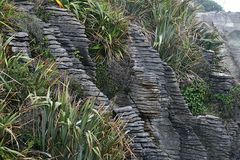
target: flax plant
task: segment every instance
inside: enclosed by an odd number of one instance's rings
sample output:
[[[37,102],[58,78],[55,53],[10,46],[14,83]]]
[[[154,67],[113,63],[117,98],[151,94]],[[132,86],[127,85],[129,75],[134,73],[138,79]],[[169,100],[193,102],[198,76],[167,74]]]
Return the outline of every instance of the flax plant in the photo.
[[[24,157],[24,155],[18,151],[19,149],[19,145],[16,134],[14,133],[13,129],[16,127],[17,121],[20,115],[19,113],[9,112],[8,111],[6,108],[7,108],[7,104],[6,99],[0,99],[0,141],[0,159],[14,159],[18,157]],[[1,87],[1,83],[0,85]]]
[[[0,28],[2,31],[4,27],[5,30],[12,31],[13,31],[13,27],[12,29],[13,24],[11,24],[10,19],[14,14],[15,13],[15,9],[14,5],[13,5],[7,0],[0,0]]]
[[[121,127],[124,124],[119,120],[113,121],[109,113],[101,106],[97,110],[94,105],[94,101],[89,99],[84,102],[73,100],[68,91],[68,84],[60,84],[56,92],[52,92],[50,88],[46,96],[31,95],[31,99],[34,106],[41,109],[39,123],[39,127],[37,131],[42,148],[42,150],[51,154],[53,158],[62,159],[74,159],[78,160],[97,159],[124,159],[127,151],[129,150],[128,141],[125,136],[125,133]]]
[[[90,47],[90,51],[92,55],[99,62],[107,61],[112,59],[116,59],[118,60],[122,59],[125,54],[126,56],[126,41],[127,37],[128,17],[124,16],[122,11],[119,7],[114,7],[108,2],[103,0],[103,1],[84,0],[80,1],[76,0],[61,0],[61,4],[65,7],[71,10],[81,22],[85,25],[86,29],[86,33],[88,37],[91,41]],[[59,0],[57,1],[59,5]]]
[[[208,47],[210,41],[212,49],[217,50],[216,48],[220,46],[219,40],[215,39],[214,33],[210,32],[207,34],[204,33],[206,28],[200,23],[196,21],[196,13],[200,6],[193,6],[191,0],[135,0],[137,1],[129,0],[108,0],[113,5],[121,7],[125,11],[125,15],[129,16],[132,22],[137,23],[141,25],[149,39],[152,43],[152,46],[159,52],[159,56],[166,62],[173,67],[179,79],[184,79],[190,74],[195,74],[192,67],[200,61],[202,57],[202,50],[210,48]],[[204,32],[200,33],[200,30]]]

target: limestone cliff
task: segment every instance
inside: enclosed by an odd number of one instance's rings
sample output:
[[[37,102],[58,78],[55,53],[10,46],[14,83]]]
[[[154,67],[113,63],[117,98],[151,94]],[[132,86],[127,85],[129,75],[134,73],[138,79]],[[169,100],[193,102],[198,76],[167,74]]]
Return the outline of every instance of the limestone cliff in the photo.
[[[239,56],[240,48],[239,39],[240,41],[240,13],[230,12],[209,12],[207,13],[199,13],[198,16],[201,21],[205,22],[214,27],[215,27],[222,36],[224,40],[224,44],[221,50],[221,54],[224,56],[223,61],[225,66],[231,73],[235,78],[238,82],[240,78],[239,72],[240,62]]]
[[[198,13],[197,18],[198,16],[199,20],[206,23],[217,30],[220,34],[224,41],[224,42],[220,50],[220,55],[218,55],[222,57],[221,65],[222,67],[227,69],[228,73],[214,74],[211,77],[213,84],[214,90],[219,93],[229,90],[233,84],[235,82],[239,83],[240,77],[240,71],[239,73],[240,65],[240,60],[239,56],[240,52],[240,13],[238,12],[210,12],[206,13]],[[240,122],[240,104],[235,104],[234,108],[235,120],[239,122]],[[234,82],[233,80],[231,77],[234,77]]]
[[[131,80],[129,85],[130,91],[127,95],[126,93],[118,94],[114,99],[115,104],[113,111],[127,123],[126,129],[129,130],[129,134],[133,139],[133,151],[137,157],[129,157],[130,159],[159,160],[165,159],[172,160],[222,160],[235,160],[240,159],[240,129],[238,124],[234,121],[226,122],[217,117],[211,116],[204,116],[194,117],[189,110],[187,105],[180,91],[174,71],[165,63],[160,59],[157,51],[153,49],[141,30],[137,25],[129,25],[128,51],[131,64],[129,67]],[[76,80],[83,89],[83,93],[85,97],[96,97],[99,103],[107,105],[110,103],[109,99],[98,89],[94,83],[95,79],[95,66],[88,53],[88,40],[85,34],[84,27],[69,11],[52,6],[46,6],[45,10],[51,14],[47,22],[35,17],[37,19],[44,36],[47,40],[47,45],[51,53],[54,57],[59,70],[68,74]],[[29,36],[27,32],[10,33],[9,36],[13,36],[14,38],[10,45],[12,46],[12,52],[16,53],[20,51],[26,55],[31,57],[29,46]],[[18,8],[34,16],[34,4],[29,2],[17,2]],[[79,50],[83,57],[81,61],[75,57],[74,52]]]

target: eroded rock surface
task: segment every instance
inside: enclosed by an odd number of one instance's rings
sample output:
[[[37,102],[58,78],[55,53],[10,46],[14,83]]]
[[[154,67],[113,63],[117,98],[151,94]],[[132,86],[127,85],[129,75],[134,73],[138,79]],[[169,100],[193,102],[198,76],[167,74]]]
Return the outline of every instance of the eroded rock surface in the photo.
[[[205,22],[216,29],[220,34],[223,38],[224,42],[220,50],[220,55],[222,58],[219,68],[226,68],[226,72],[213,72],[211,76],[210,75],[210,79],[212,86],[213,92],[216,93],[225,93],[231,89],[235,84],[240,82],[240,42],[240,13],[238,12],[209,12],[207,13],[199,13],[198,16],[199,20]],[[240,120],[240,105],[237,101],[234,105],[234,118],[239,124]]]
[[[129,33],[130,37],[129,46],[129,52],[132,65],[132,82],[130,86],[131,92],[127,95],[117,95],[116,102],[120,108],[115,110],[118,113],[120,112],[129,125],[130,135],[134,137],[138,136],[139,132],[152,140],[147,143],[150,144],[168,155],[168,159],[186,159],[190,160],[207,159],[211,160],[226,159],[237,159],[235,155],[239,155],[239,151],[235,149],[237,145],[238,147],[239,137],[238,138],[239,128],[236,122],[232,121],[229,130],[226,126],[229,124],[217,117],[211,116],[206,116],[194,117],[190,112],[183,97],[180,92],[176,77],[172,69],[159,58],[159,54],[153,49],[141,31],[141,28],[135,25],[131,25]],[[132,121],[132,116],[127,116],[129,111],[124,111],[126,104],[128,109],[134,111],[134,115],[141,121],[141,127],[144,126],[144,130],[140,129],[138,133],[131,132]],[[135,152],[138,158],[149,159],[148,157],[142,157],[141,153],[150,147],[137,142],[137,137],[132,148],[136,149],[136,146],[140,146],[142,148],[141,152],[135,149]],[[166,157],[162,155],[160,156],[153,152],[150,153],[155,155],[153,159],[165,159]],[[220,75],[220,77],[224,77],[226,75]],[[134,127],[137,127],[135,123]],[[134,146],[136,142],[138,144]],[[229,133],[230,130],[232,134]]]
[[[34,17],[36,25],[38,26],[47,42],[47,47],[54,58],[57,66],[59,70],[63,73],[67,73],[70,77],[74,78],[77,83],[81,87],[84,97],[96,97],[97,104],[103,104],[107,106],[109,102],[108,98],[97,88],[94,82],[95,80],[95,74],[94,65],[89,56],[88,51],[88,46],[89,40],[86,38],[84,26],[75,18],[73,16],[68,10],[59,8],[52,6],[47,7],[46,10],[50,15],[56,17],[54,18],[50,17],[49,22],[44,22],[40,19],[36,17],[34,10],[34,3],[28,2],[17,2],[16,4],[20,10],[27,12]],[[12,41],[12,51],[16,53],[18,50],[25,54],[28,54],[31,58],[31,54],[29,50],[29,33],[19,32],[11,35],[18,41]],[[81,52],[85,58],[82,62],[75,56],[75,52]],[[64,24],[68,26],[64,28],[68,30],[67,34],[59,28],[60,24]],[[19,42],[28,44],[28,45],[20,47],[16,46]],[[77,33],[78,36],[72,38],[68,35],[72,35]],[[70,18],[66,21],[66,20],[67,18]],[[82,65],[83,63],[87,65]],[[83,37],[85,38],[78,38]]]
[[[124,120],[126,121],[129,134],[133,139],[133,151],[136,155],[136,158],[129,157],[130,159],[157,160],[234,160],[240,159],[240,131],[239,126],[235,121],[225,122],[218,117],[210,116],[204,116],[196,117],[192,116],[184,99],[181,93],[174,73],[171,67],[170,67],[159,58],[159,54],[151,46],[139,27],[135,25],[130,25],[129,30],[129,53],[131,65],[129,65],[131,71],[130,78],[131,80],[129,85],[130,91],[127,95],[126,93],[119,94],[114,98],[117,105],[114,108],[114,112]],[[95,67],[88,53],[88,40],[85,34],[84,26],[66,9],[60,9],[54,6],[50,6],[45,9],[52,14],[51,15],[48,22],[44,22],[38,18],[38,22],[45,38],[47,39],[47,46],[54,57],[57,65],[60,71],[65,72],[76,79],[79,85],[83,87],[84,96],[88,97],[92,96],[97,98],[99,103],[109,104],[108,98],[98,89],[94,83],[95,75]],[[25,55],[31,56],[29,49],[29,37],[27,33],[20,32],[14,35],[14,41],[10,44],[13,52],[17,53],[21,48]],[[34,8],[32,3],[16,3],[25,11],[34,14],[31,10]],[[82,62],[77,58],[73,52],[80,51],[84,53]]]
[[[237,81],[239,81],[240,79],[240,74],[239,69],[240,71],[240,42],[239,44],[240,38],[240,13],[236,12],[210,12],[206,13],[199,13],[198,16],[201,21],[206,22],[210,25],[216,28],[222,36],[224,38],[225,42],[221,50],[221,53],[223,57],[224,66],[228,69]]]

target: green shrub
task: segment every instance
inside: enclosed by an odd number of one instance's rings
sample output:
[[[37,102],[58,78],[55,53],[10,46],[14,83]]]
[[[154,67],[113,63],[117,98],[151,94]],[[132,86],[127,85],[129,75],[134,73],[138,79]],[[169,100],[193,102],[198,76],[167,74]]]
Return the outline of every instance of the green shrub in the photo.
[[[35,60],[24,57],[19,54],[19,55],[8,57],[5,55],[0,56],[0,67],[2,72],[0,74],[1,79],[0,80],[3,84],[6,92],[5,93],[12,98],[15,102],[22,101],[27,97],[29,93],[36,92],[40,95],[42,95],[46,93],[48,87],[54,84],[57,80],[58,79],[56,75],[57,73],[55,69],[55,65],[46,61],[44,62],[43,62],[39,60]]]
[[[83,22],[86,28],[86,33],[89,39],[91,40],[90,51],[96,59],[98,61],[102,61],[110,59],[119,59],[123,58],[124,54],[126,54],[126,49],[125,51],[126,46],[127,30],[128,23],[127,22],[127,17],[123,17],[123,12],[118,8],[113,6],[107,1],[103,1],[81,0],[83,1],[71,0],[67,1],[61,0],[62,3],[65,7],[70,9],[76,16],[79,20]]]
[[[12,30],[12,28],[11,26],[15,25],[13,23],[12,25],[10,21],[9,18],[14,16],[15,12],[15,7],[11,4],[7,1],[9,0],[0,0],[0,29],[2,30],[4,28],[10,30]]]
[[[28,95],[27,91],[29,91],[38,88],[37,86],[41,86],[44,82],[43,83],[44,78],[39,75],[41,80],[35,83],[40,83],[35,87],[28,85],[35,82],[37,73],[34,78],[30,76],[34,76],[34,74],[29,74],[29,70],[24,63],[25,58],[19,55],[11,57],[6,51],[9,40],[7,42],[3,43],[2,37],[0,35],[0,140],[1,138],[0,145],[0,159],[15,159],[32,158],[27,156],[31,147],[30,143],[27,141],[20,143],[20,137],[25,133],[23,132],[21,133],[23,125],[27,122],[22,123],[21,119],[23,118],[23,109],[30,107],[26,101]],[[25,77],[29,75],[30,77]]]
[[[214,108],[215,112],[217,112],[219,116],[225,119],[233,118],[234,114],[234,107],[239,107],[240,101],[240,85],[237,85],[234,87],[229,91],[228,92],[214,95],[212,98],[217,104],[218,105]]]
[[[208,105],[209,97],[209,88],[206,82],[205,82],[201,80],[194,80],[192,83],[182,88],[182,93],[187,103],[189,108],[193,114],[194,115],[200,115],[206,113]]]
[[[6,52],[7,47],[6,43],[0,45],[0,140],[0,159],[17,159],[30,158],[34,159],[50,157],[57,159],[124,159],[129,149],[129,142],[123,129],[123,123],[119,120],[113,120],[110,112],[106,111],[103,107],[99,106],[99,110],[95,110],[94,101],[87,100],[85,104],[72,98],[76,95],[70,96],[68,89],[68,83],[64,83],[60,81],[60,77],[53,64],[39,59],[31,59],[24,57],[19,54],[14,56]],[[26,141],[23,139],[29,139]]]
[[[219,117],[220,115],[220,117],[225,119],[230,118],[234,117],[233,116],[233,112],[234,100],[233,96],[231,92],[226,92],[228,93],[216,94],[215,94],[213,98],[216,102],[217,106],[216,107],[218,108],[214,108],[215,111],[213,112],[216,112]]]
[[[189,6],[189,0],[185,1],[173,0],[153,0],[147,1],[143,0],[139,0],[133,3],[131,0],[112,0],[112,3],[116,3],[121,5],[125,7],[126,13],[132,17],[137,18],[137,20],[150,34],[149,36],[153,46],[156,48],[160,55],[160,57],[174,68],[178,75],[184,76],[191,68],[191,67],[200,56],[201,58],[201,53],[197,46],[192,39],[193,35],[192,31],[195,24],[195,9],[191,9]]]
[[[19,152],[18,149],[13,149],[13,144],[17,146],[16,148],[19,147],[19,146],[16,135],[15,134],[13,131],[13,129],[17,127],[16,124],[16,122],[19,117],[19,113],[14,113],[11,111],[9,111],[6,109],[7,103],[4,99],[0,99],[0,140],[1,138],[0,145],[0,159],[15,159],[18,157],[24,157],[24,155]]]
[[[234,103],[238,105],[239,103],[240,105],[240,84],[237,85],[230,90],[230,94],[231,94],[234,100]]]
[[[73,100],[68,92],[68,85],[61,84],[55,93],[48,92],[47,96],[31,96],[32,104],[38,108],[41,108],[41,115],[38,124],[40,124],[38,130],[37,130],[43,151],[50,153],[52,157],[58,157],[58,159],[79,159],[77,160],[86,159],[114,159],[118,160],[126,158],[124,157],[129,148],[128,143],[130,142],[125,138],[125,134],[120,126],[122,126],[122,122],[118,120],[114,121],[111,118],[111,114],[101,107],[97,111],[94,106],[94,101],[87,100],[84,104],[78,101]]]
[[[181,88],[182,93],[193,115],[212,114],[220,117],[224,119],[226,119],[233,118],[234,114],[233,109],[235,108],[233,107],[238,107],[240,103],[240,85],[237,85],[230,90],[230,91],[223,93],[218,93],[218,94],[210,92],[210,86],[205,81],[201,80],[195,80],[190,84],[186,85]]]
[[[152,43],[152,44],[159,53],[161,58],[170,65],[171,65],[177,74],[178,79],[185,79],[190,74],[194,73],[193,66],[198,63],[202,56],[202,49],[216,49],[220,45],[217,40],[215,35],[206,28],[197,22],[196,17],[196,13],[198,10],[198,8],[193,7],[190,0],[148,0],[150,1],[142,0],[138,0],[134,1],[130,0],[111,0],[111,3],[116,6],[121,6],[125,10],[125,14],[132,18],[132,21],[137,22],[145,29],[148,36]],[[206,30],[208,30],[208,34],[206,34]]]
[[[196,27],[194,31],[196,34],[196,38],[195,40],[198,46],[199,46],[205,50],[211,50],[215,52],[216,53],[218,53],[221,45],[223,44],[223,40],[219,33],[218,33],[217,29],[210,26],[207,23],[203,22],[199,24],[197,28]]]

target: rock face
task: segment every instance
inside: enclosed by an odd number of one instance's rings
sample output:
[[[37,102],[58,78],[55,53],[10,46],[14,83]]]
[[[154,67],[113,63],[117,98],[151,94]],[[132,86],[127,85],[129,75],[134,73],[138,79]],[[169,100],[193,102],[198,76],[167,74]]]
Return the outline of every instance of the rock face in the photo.
[[[16,33],[10,33],[6,36],[11,39],[12,39],[10,43],[9,42],[9,46],[10,46],[13,53],[18,54],[16,53],[20,53],[24,56],[28,58],[29,58],[30,53],[29,46],[29,37],[28,33],[24,32],[18,32]]]
[[[239,81],[240,79],[240,75],[239,71],[240,67],[240,60],[239,56],[240,50],[240,42],[239,44],[240,38],[240,13],[236,12],[209,12],[207,13],[199,13],[198,16],[201,21],[206,22],[216,28],[225,40],[225,44],[223,46],[221,50],[221,53],[224,58],[223,59],[224,64],[225,62],[225,67],[229,70],[236,80]]]
[[[76,81],[81,88],[85,97],[96,97],[97,103],[102,104],[108,105],[109,101],[107,97],[98,89],[94,83],[95,77],[94,65],[91,61],[87,50],[89,41],[86,37],[85,33],[84,26],[80,24],[78,20],[67,10],[51,6],[46,8],[46,11],[51,13],[50,16],[49,22],[44,22],[40,19],[37,18],[34,14],[34,3],[28,2],[18,2],[16,4],[20,10],[25,11],[31,13],[36,20],[37,25],[41,27],[40,28],[44,37],[47,41],[47,47],[53,56],[56,61],[57,68],[63,73],[67,72],[66,73]],[[14,37],[20,41],[26,36],[26,43],[30,42],[27,33],[18,32]],[[73,54],[76,52],[81,52],[85,58],[82,62]],[[69,32],[62,31],[59,27],[60,24],[67,24],[66,30]],[[14,53],[18,52],[14,50],[16,45],[13,40],[12,49]],[[24,49],[28,47],[22,47],[25,51],[22,53],[27,53],[31,58],[31,53]],[[74,35],[76,32],[79,35],[72,39],[70,35]],[[86,65],[83,66],[83,61]],[[52,18],[53,15],[56,18]],[[18,47],[17,49],[22,49]],[[85,38],[78,38],[83,37]]]
[[[173,70],[165,63],[160,59],[158,54],[150,45],[138,26],[132,25],[129,32],[130,37],[129,44],[129,52],[132,65],[132,82],[130,86],[131,92],[127,95],[118,95],[116,98],[116,102],[120,108],[115,109],[115,112],[121,115],[128,123],[127,129],[129,129],[134,141],[133,147],[136,154],[139,159],[166,159],[166,154],[168,159],[187,159],[191,160],[196,159],[207,159],[211,160],[226,159],[237,159],[235,155],[239,155],[240,153],[235,147],[239,146],[238,141],[239,128],[236,122],[230,122],[233,124],[227,124],[220,118],[212,116],[204,116],[194,117],[190,112],[180,92],[178,84]],[[139,135],[144,135],[145,142],[140,138]],[[159,155],[159,152],[154,152],[161,149],[161,153],[166,153]],[[226,128],[227,125],[234,126],[230,129]],[[135,132],[134,128],[142,128]],[[224,77],[224,75],[218,75],[218,77]],[[151,154],[151,158],[147,156]]]
[[[202,21],[217,29],[217,30],[223,38],[224,42],[221,49],[220,50],[220,56],[222,57],[221,66],[222,67],[227,69],[227,72],[221,73],[215,72],[209,77],[211,82],[214,93],[223,93],[230,90],[234,84],[239,83],[240,81],[240,71],[239,73],[240,65],[240,42],[239,44],[240,38],[240,13],[238,12],[209,12],[207,13],[200,13],[197,15],[200,21]],[[240,104],[236,103],[235,105],[234,103],[234,112],[235,116],[234,117],[236,121],[240,122]]]
[[[67,10],[54,7],[47,7],[45,11],[49,13],[48,22],[54,27],[58,27],[58,28],[60,32],[54,34],[60,43],[62,44],[64,49],[74,57],[74,53],[79,52],[81,55],[81,61],[83,65],[83,68],[86,72],[92,79],[94,82],[95,80],[95,65],[90,57],[88,52],[88,48],[89,40],[88,40],[86,35],[85,34],[85,27],[82,25],[80,23],[74,16],[74,15],[68,12]]]
[[[240,158],[240,131],[239,126],[235,121],[225,122],[218,117],[210,116],[204,116],[194,117],[189,110],[187,105],[181,93],[174,73],[171,67],[170,67],[159,58],[159,54],[153,49],[142,32],[140,27],[134,25],[130,25],[129,30],[129,53],[131,65],[129,65],[130,75],[129,93],[118,94],[115,98],[114,112],[124,120],[126,121],[126,128],[133,139],[133,143],[132,147],[136,157],[129,157],[129,159],[149,160],[232,160],[236,160]],[[92,96],[97,98],[98,102],[107,105],[109,102],[108,98],[94,85],[95,77],[94,65],[88,53],[88,40],[85,34],[84,26],[67,10],[58,8],[53,6],[48,6],[46,11],[51,13],[48,22],[44,22],[40,19],[37,19],[44,36],[47,40],[47,46],[54,57],[59,70],[65,72],[76,80],[83,89],[84,95],[86,97]],[[19,32],[14,36],[14,40],[11,44],[13,53],[17,53],[21,48],[23,52],[31,57],[29,50],[29,37],[27,33]],[[32,14],[33,4],[28,2],[20,2],[16,4],[23,10]],[[77,51],[83,52],[83,59],[81,62],[73,53]]]
[[[129,49],[129,53],[131,57],[133,74],[132,77],[131,91],[128,96],[129,100],[129,104],[138,115],[144,123],[144,130],[149,134],[149,138],[153,140],[153,144],[160,150],[167,154],[169,159],[207,159],[207,152],[197,136],[193,131],[192,127],[185,122],[193,118],[192,117],[180,92],[175,75],[171,68],[164,63],[159,57],[159,55],[151,46],[142,33],[140,28],[137,26],[131,26],[129,32],[130,36]],[[141,154],[150,147],[134,139],[134,143],[140,143],[136,146],[141,146],[143,150],[136,152],[138,157],[142,157]],[[154,153],[154,159],[163,159],[166,157],[161,157]],[[123,105],[118,102],[119,107]],[[133,137],[137,137],[133,132]],[[148,159],[148,157],[143,157],[143,159]],[[131,118],[132,117],[128,117],[130,122]],[[131,123],[129,123],[130,127]]]

